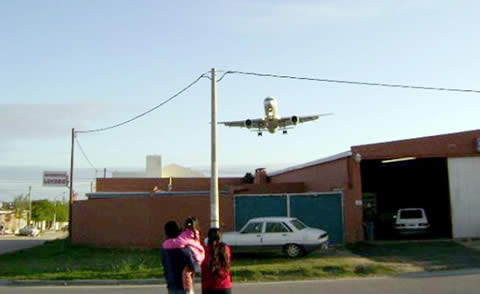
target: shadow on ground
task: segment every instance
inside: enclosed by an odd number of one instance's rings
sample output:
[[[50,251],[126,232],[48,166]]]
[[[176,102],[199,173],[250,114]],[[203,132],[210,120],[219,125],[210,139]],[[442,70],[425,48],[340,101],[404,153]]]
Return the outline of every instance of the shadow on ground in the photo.
[[[348,246],[351,251],[356,254],[370,259],[377,262],[408,263],[418,266],[427,271],[448,270],[475,268],[480,268],[480,251],[462,245],[462,244],[452,241],[425,241],[414,242],[384,243],[379,244],[371,243],[359,243]]]

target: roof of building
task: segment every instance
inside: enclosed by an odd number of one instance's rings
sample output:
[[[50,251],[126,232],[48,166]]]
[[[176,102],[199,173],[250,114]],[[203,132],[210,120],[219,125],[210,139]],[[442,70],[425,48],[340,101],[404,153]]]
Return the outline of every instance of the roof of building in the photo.
[[[158,191],[154,193],[148,192],[144,192],[140,191],[138,192],[98,192],[86,193],[86,196],[90,199],[100,199],[123,198],[127,198],[146,197],[151,196],[155,197],[168,196],[172,196],[176,195],[181,196],[197,196],[210,195],[210,191],[169,191],[171,192],[163,191]],[[220,194],[226,194],[230,195],[231,193],[228,191],[220,191]]]
[[[363,160],[393,159],[407,157],[427,158],[438,157],[453,157],[480,156],[479,142],[480,138],[480,129],[460,132],[443,134],[438,135],[421,137],[392,141],[370,144],[354,146],[351,147],[352,152],[360,154]]]
[[[286,173],[292,171],[301,169],[321,164],[326,163],[340,159],[351,156],[353,152],[349,151],[345,151],[345,152],[340,153],[327,157],[301,164],[293,166],[273,172],[268,174],[270,176],[275,176]]]
[[[279,170],[268,174],[270,176],[275,176],[289,172],[314,166],[326,163],[350,156],[354,153],[359,153],[362,159],[389,158],[404,157],[412,154],[417,157],[419,153],[425,157],[439,157],[451,155],[478,156],[480,151],[475,151],[474,142],[470,139],[473,138],[480,141],[480,130],[470,130],[461,132],[422,137],[362,145],[352,146],[350,151],[340,153],[327,157]],[[412,145],[416,149],[412,151]],[[434,151],[432,147],[436,147]]]

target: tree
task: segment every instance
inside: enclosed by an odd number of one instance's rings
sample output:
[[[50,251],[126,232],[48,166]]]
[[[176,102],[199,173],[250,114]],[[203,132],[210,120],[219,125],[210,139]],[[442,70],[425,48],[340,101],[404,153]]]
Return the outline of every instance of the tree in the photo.
[[[53,217],[55,213],[55,208],[53,203],[47,200],[37,200],[32,202],[32,220],[37,221],[53,221]]]
[[[29,200],[27,196],[22,194],[20,195],[15,197],[13,203],[13,207],[15,212],[15,216],[18,220],[19,219],[23,218],[26,211],[28,211],[29,207]]]
[[[56,209],[55,207],[56,213],[56,221],[59,222],[67,222],[68,220],[68,216],[69,210],[68,203],[63,201],[56,201]]]
[[[54,220],[54,218],[56,222],[64,222],[68,221],[68,213],[69,211],[67,202],[59,201],[52,201],[46,200],[37,200],[32,202],[32,221],[45,221],[50,222]]]
[[[245,183],[251,184],[254,183],[255,177],[251,174],[253,173],[247,172],[243,178],[242,177],[242,182]]]

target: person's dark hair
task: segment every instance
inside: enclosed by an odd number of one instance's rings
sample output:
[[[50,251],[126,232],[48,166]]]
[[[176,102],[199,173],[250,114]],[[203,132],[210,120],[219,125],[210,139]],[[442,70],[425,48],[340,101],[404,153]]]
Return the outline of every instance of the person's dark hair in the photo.
[[[222,269],[223,269],[226,274],[230,271],[230,262],[227,253],[226,244],[220,241],[221,239],[221,234],[218,228],[211,228],[208,232],[208,242],[209,250],[212,250],[211,255],[211,259],[208,266],[212,273],[217,277]]]
[[[166,223],[164,227],[167,238],[174,238],[178,237],[180,233],[180,229],[175,221],[170,221]]]
[[[191,229],[194,235],[194,239],[198,239],[201,237],[197,235],[197,231],[199,230],[198,219],[195,217],[191,216],[187,218],[185,222],[185,229]]]

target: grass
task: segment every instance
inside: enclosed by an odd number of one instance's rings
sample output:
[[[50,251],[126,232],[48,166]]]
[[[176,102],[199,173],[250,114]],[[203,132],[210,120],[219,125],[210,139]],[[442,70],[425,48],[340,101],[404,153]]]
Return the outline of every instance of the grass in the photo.
[[[347,252],[341,250],[329,253],[315,252],[299,259],[291,259],[277,255],[256,254],[244,255],[234,255],[233,276],[235,281],[271,281],[332,278],[372,276],[383,276],[397,273],[396,268],[367,260],[367,259],[352,255]]]
[[[68,246],[65,240],[56,240],[48,242],[41,246],[0,256],[0,279],[19,280],[61,280],[84,279],[122,279],[120,280],[163,278],[163,272],[159,250],[133,250],[96,248],[84,246]],[[353,256],[340,250],[330,253],[313,253],[303,258],[297,259],[290,259],[281,255],[267,254],[233,255],[232,270],[234,281],[270,281],[327,278],[352,277],[374,275],[387,275],[397,272],[393,268],[358,257]]]
[[[480,267],[480,252],[451,241],[444,242],[419,242],[378,244],[358,243],[348,247],[351,251],[341,249],[324,252],[317,251],[299,259],[290,259],[281,255],[262,253],[233,255],[232,268],[234,282],[249,281],[271,281],[351,277],[380,276],[390,275],[410,271],[428,271]],[[0,279],[19,280],[61,280],[84,279],[118,279],[122,280],[163,278],[163,270],[159,250],[136,250],[96,248],[84,246],[68,246],[65,240],[56,240],[48,242],[41,246],[0,256]]]
[[[0,256],[0,279],[37,279],[60,280],[83,279],[134,279],[157,278],[163,277],[163,271],[158,250],[132,250],[95,248],[83,246],[68,246],[66,240],[57,240],[48,242],[41,246],[21,251]]]

